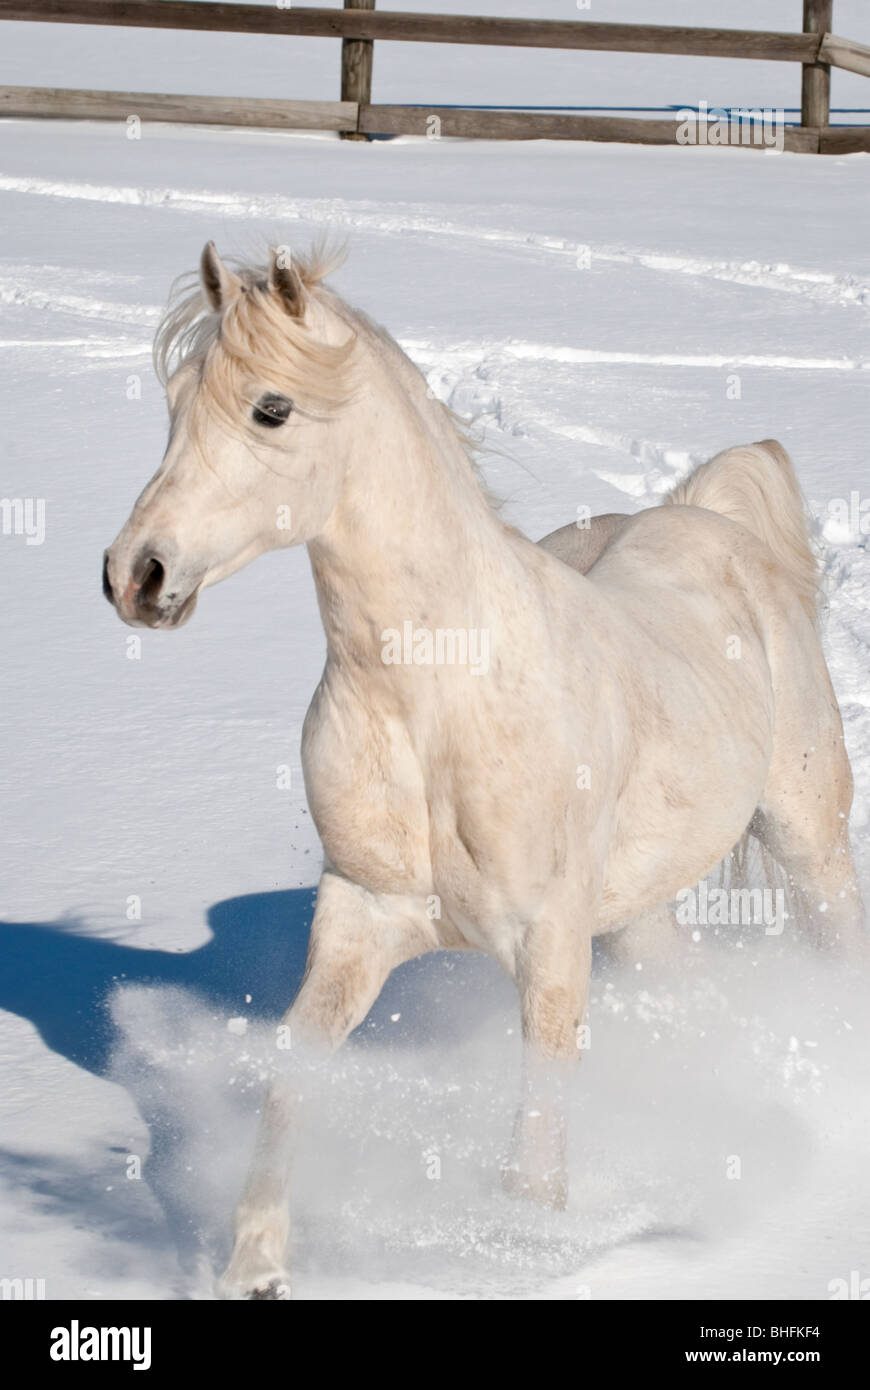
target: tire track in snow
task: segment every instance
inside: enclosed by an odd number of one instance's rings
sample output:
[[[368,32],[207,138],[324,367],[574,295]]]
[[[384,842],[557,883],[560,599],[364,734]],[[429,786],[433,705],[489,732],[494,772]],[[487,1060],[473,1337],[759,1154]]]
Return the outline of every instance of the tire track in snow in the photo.
[[[395,213],[385,213],[383,206],[367,200],[293,198],[167,187],[159,188],[66,181],[0,174],[0,192],[173,210],[200,215],[210,212],[223,218],[251,218],[322,222],[346,231],[360,230],[390,236],[409,234],[460,239],[538,254],[574,259],[590,254],[591,261],[635,266],[653,272],[711,279],[753,288],[796,294],[824,304],[870,307],[870,282],[853,275],[797,268],[785,263],[763,263],[756,261],[718,261],[691,255],[584,243],[546,234],[481,226],[433,217],[425,204],[398,204]]]

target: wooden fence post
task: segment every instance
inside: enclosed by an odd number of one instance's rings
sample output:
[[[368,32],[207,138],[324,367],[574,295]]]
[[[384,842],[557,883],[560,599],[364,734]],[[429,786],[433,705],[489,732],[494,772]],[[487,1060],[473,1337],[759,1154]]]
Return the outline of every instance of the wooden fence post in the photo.
[[[802,71],[802,91],[801,122],[803,127],[818,127],[824,129],[830,125],[830,65],[822,63],[803,64]],[[833,0],[803,0],[803,32],[822,35],[832,31]]]
[[[360,108],[371,103],[371,93],[374,40],[342,39],[341,100],[358,103]],[[375,10],[376,0],[343,0],[345,9]],[[369,136],[359,131],[345,131],[340,138],[354,140],[369,140]]]

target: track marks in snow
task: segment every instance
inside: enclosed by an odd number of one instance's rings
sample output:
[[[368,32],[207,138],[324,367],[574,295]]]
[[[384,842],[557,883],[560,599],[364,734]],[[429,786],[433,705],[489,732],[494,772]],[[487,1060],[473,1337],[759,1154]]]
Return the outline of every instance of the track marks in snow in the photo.
[[[836,275],[830,272],[805,270],[792,267],[788,263],[736,262],[707,260],[692,257],[639,251],[635,252],[599,251],[593,248],[593,258],[623,262],[658,272],[708,278],[749,287],[799,295],[820,303],[870,307],[870,284],[853,275]]]
[[[545,447],[555,438],[613,453],[637,463],[642,471],[631,473],[613,472],[588,465],[588,471],[643,506],[650,505],[685,476],[704,457],[685,448],[641,437],[603,425],[567,422],[537,409],[527,410],[521,398],[514,402],[505,383],[511,377],[503,358],[488,358],[481,363],[462,366],[446,365],[436,351],[437,366],[428,365],[420,353],[414,358],[427,375],[430,390],[459,416],[470,419],[472,426],[493,426],[502,435],[536,439]],[[530,474],[541,487],[548,490],[547,485],[513,454],[509,454],[512,462]],[[408,351],[417,345],[405,342]]]
[[[156,326],[161,312],[159,306],[103,298],[101,291],[122,287],[137,290],[140,278],[101,271],[42,264],[29,264],[17,262],[0,262],[0,303],[10,306],[63,313],[79,318],[98,319],[121,324]],[[70,284],[75,284],[76,292],[70,293]]]
[[[478,364],[493,356],[523,362],[575,366],[634,366],[720,370],[743,368],[777,370],[853,372],[870,370],[870,360],[849,357],[831,358],[765,354],[739,354],[646,353],[523,341],[514,339],[436,344],[418,339],[399,339],[401,346],[416,361],[463,367]],[[159,306],[110,301],[85,295],[62,293],[21,283],[20,278],[0,274],[0,303],[109,322],[155,328],[161,313]],[[0,346],[20,346],[22,340],[0,340]],[[136,343],[135,352],[149,350]],[[38,279],[38,268],[31,268],[33,277]],[[70,346],[78,346],[78,340],[70,340]]]
[[[724,370],[739,367],[778,370],[827,371],[870,370],[870,361],[856,358],[821,358],[766,354],[711,354],[645,353],[536,343],[510,339],[496,341],[437,345],[407,338],[401,342],[406,352],[416,360],[423,359],[454,360],[460,364],[477,362],[489,356],[501,356],[520,361],[582,366],[601,365],[632,365]]]
[[[80,318],[94,319],[136,325],[156,326],[160,311],[152,306],[98,300],[85,295],[62,293],[24,287],[3,277],[0,281],[0,303],[10,306],[63,313]]]
[[[653,273],[711,279],[758,289],[799,295],[819,303],[870,308],[870,283],[854,275],[794,267],[785,262],[719,261],[688,254],[584,243],[542,233],[470,224],[433,216],[425,204],[395,204],[392,213],[368,200],[293,198],[167,187],[157,188],[44,179],[0,174],[0,192],[151,208],[160,208],[201,215],[208,212],[226,219],[235,218],[315,222],[349,232],[356,230],[387,236],[417,235],[432,238],[454,238],[542,257],[553,256],[595,262],[633,266]]]
[[[589,472],[633,500],[641,507],[655,504],[704,460],[703,456],[674,446],[638,438],[605,428],[562,426],[551,426],[551,433],[631,457],[641,463],[642,471],[634,473],[618,473],[597,467],[590,467]]]
[[[78,369],[106,367],[117,368],[120,361],[142,360],[151,358],[151,345],[129,339],[82,337],[48,338],[11,338],[0,338],[0,352],[7,351],[20,354],[30,352],[41,357],[48,348],[55,357],[63,353],[63,372],[67,374]]]

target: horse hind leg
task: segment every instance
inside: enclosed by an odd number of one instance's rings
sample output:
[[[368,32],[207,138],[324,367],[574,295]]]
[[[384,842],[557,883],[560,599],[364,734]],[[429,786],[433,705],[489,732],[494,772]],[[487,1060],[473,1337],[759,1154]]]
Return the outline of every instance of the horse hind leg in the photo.
[[[673,905],[669,900],[645,911],[618,928],[611,930],[596,937],[596,944],[604,950],[608,959],[618,966],[636,966],[660,961],[669,962],[676,959],[682,947]]]
[[[508,1164],[502,1170],[502,1185],[507,1195],[529,1199],[557,1210],[565,1207],[568,1197],[565,1107],[567,1085],[582,1050],[591,963],[591,936],[589,914],[583,912],[583,894],[560,895],[532,920],[528,920],[514,974],[520,996],[524,1045],[523,1098],[517,1112]]]
[[[815,944],[848,953],[865,953],[868,945],[863,905],[849,842],[848,825],[852,799],[852,776],[843,738],[842,725],[826,668],[819,652],[826,697],[816,719],[797,721],[789,717],[795,711],[786,709],[778,720],[777,744],[766,784],[751,830],[781,865],[793,889],[798,916]]]

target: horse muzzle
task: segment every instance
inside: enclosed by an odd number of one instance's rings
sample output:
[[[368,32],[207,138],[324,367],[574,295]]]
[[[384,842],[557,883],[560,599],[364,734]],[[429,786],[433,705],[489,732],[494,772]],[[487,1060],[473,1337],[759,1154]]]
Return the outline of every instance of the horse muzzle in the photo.
[[[132,626],[147,626],[154,629],[173,629],[179,627],[190,618],[195,608],[202,576],[193,577],[176,568],[153,547],[144,547],[130,564],[121,563],[114,555],[114,546],[104,553],[102,585],[104,596],[114,607],[123,621]]]

